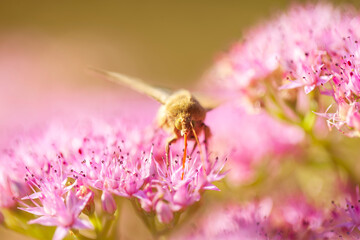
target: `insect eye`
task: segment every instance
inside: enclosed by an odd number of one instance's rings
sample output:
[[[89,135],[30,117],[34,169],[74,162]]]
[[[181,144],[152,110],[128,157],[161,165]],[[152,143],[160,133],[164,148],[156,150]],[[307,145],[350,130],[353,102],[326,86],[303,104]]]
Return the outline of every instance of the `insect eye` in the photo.
[[[183,119],[179,118],[175,121],[175,126],[178,130],[182,130],[182,120]]]

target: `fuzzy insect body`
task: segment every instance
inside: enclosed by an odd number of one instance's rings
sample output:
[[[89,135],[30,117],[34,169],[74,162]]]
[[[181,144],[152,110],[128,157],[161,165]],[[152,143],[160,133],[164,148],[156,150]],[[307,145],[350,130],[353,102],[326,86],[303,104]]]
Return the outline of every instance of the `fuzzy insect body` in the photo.
[[[157,121],[158,125],[170,133],[174,133],[178,137],[182,136],[186,133],[191,134],[193,127],[196,133],[200,131],[206,116],[206,111],[198,101],[189,91],[185,90],[179,90],[170,95],[166,101],[159,109],[157,117]]]
[[[169,93],[162,89],[151,86],[138,79],[127,76],[123,74],[97,69],[91,69],[94,71],[104,76],[109,80],[118,84],[127,86],[138,92],[145,94],[153,98],[162,104],[157,113],[157,125],[162,128],[170,134],[166,144],[166,154],[167,162],[169,165],[168,157],[170,144],[183,137],[184,137],[184,147],[183,168],[185,164],[187,144],[187,139],[194,139],[195,141],[194,147],[192,153],[198,144],[201,152],[200,144],[197,136],[202,132],[204,132],[205,140],[204,140],[206,149],[207,147],[207,140],[211,135],[209,127],[204,124],[206,113],[214,107],[210,106],[206,107],[197,100],[193,94],[186,90],[179,90],[172,93]],[[205,166],[203,160],[203,166]]]

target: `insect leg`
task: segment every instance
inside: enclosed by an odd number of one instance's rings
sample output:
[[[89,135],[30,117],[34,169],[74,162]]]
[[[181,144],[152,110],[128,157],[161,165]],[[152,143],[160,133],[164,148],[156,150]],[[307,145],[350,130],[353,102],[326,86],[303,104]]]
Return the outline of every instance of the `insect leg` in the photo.
[[[190,156],[192,156],[197,146],[197,141],[195,141],[191,152],[190,151]]]
[[[192,127],[192,131],[197,144],[199,148],[200,156],[202,164],[202,165],[204,172],[206,172],[206,168],[202,152],[200,142],[199,144],[199,140],[196,132],[194,128],[192,123],[190,123],[191,127]]]
[[[166,158],[167,168],[169,168],[170,163],[169,159],[169,155],[170,145],[174,142],[178,140],[178,136],[174,135],[172,136],[167,138],[166,147]]]
[[[208,140],[212,135],[210,128],[206,125],[204,123],[203,127],[204,133],[204,138],[205,152],[206,157],[208,154]]]

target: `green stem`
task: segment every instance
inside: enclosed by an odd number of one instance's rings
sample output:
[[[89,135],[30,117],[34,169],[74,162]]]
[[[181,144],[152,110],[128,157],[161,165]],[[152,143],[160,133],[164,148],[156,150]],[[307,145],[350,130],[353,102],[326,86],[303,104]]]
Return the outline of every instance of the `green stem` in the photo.
[[[298,125],[301,119],[297,113],[277,94],[278,90],[274,90],[274,89],[271,85],[271,81],[265,81],[264,85],[266,88],[267,96],[268,96],[267,100],[271,100],[272,104],[277,107],[276,116],[282,120],[287,122],[294,123]],[[275,109],[267,108],[267,112],[273,115],[272,113]]]
[[[113,220],[116,218],[113,216],[107,215],[103,217],[103,222],[104,220],[103,227],[97,238],[100,239],[106,239],[108,238],[108,234],[113,222]]]
[[[322,148],[328,155],[331,162],[337,170],[342,169],[347,173],[347,175],[351,182],[357,185],[358,184],[358,180],[354,171],[350,166],[339,157],[337,152],[335,151],[336,147],[334,147],[330,141],[325,139],[319,139],[315,136],[311,130],[309,131],[305,131],[310,139],[311,143],[309,144]]]
[[[180,220],[181,212],[176,212],[173,219],[171,223],[167,224],[159,224],[156,220],[156,215],[152,213],[148,214],[142,210],[139,204],[136,200],[137,199],[132,199],[130,200],[132,204],[132,205],[135,210],[136,213],[146,226],[147,228],[151,233],[153,238],[156,239],[162,238],[166,237],[167,234],[174,230],[175,226],[178,226],[179,220]]]
[[[358,180],[354,171],[349,165],[340,158],[329,141],[319,139],[314,135],[313,129],[315,122],[316,118],[313,112],[316,111],[315,107],[319,106],[319,101],[320,101],[318,92],[315,92],[309,95],[311,110],[310,108],[309,113],[304,116],[298,114],[280,97],[271,85],[271,81],[265,81],[265,85],[267,93],[265,100],[269,101],[272,105],[276,107],[275,114],[273,109],[269,105],[265,105],[265,109],[266,109],[268,113],[284,121],[297,125],[302,128],[310,139],[310,144],[316,146],[320,147],[328,153],[330,160],[334,166],[338,169],[343,169],[347,173],[349,178],[353,183],[357,184]]]
[[[332,162],[336,167],[341,168],[346,172],[351,182],[355,184],[356,185],[358,184],[358,180],[355,173],[351,167],[347,164],[342,159],[338,157],[336,152],[334,150],[334,146],[333,148],[329,142],[328,144],[324,144],[325,149],[326,149],[330,156],[330,158]]]
[[[100,220],[97,215],[95,211],[93,215],[89,216],[90,223],[91,222],[94,227],[94,229],[97,237],[101,232],[102,230],[102,225]]]
[[[119,226],[119,221],[120,217],[119,219],[120,208],[120,204],[118,204],[118,210],[115,212],[114,216],[114,220],[111,222],[110,227],[108,231],[110,230],[110,234],[108,234],[108,238],[111,239],[116,239],[116,232],[117,234],[116,230],[117,228],[113,226]]]
[[[75,235],[77,239],[82,240],[94,240],[94,239],[86,237],[87,236],[84,236],[78,232],[79,233],[74,233],[74,235]]]
[[[132,205],[135,210],[135,211],[138,216],[143,222],[156,240],[158,238],[157,233],[157,231],[156,226],[152,215],[151,218],[151,219],[141,210],[138,204],[136,199],[130,199],[130,201]]]

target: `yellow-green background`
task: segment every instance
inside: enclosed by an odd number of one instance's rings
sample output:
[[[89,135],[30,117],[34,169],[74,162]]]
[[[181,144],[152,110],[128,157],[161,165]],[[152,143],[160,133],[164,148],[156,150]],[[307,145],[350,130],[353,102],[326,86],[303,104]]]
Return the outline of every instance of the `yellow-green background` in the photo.
[[[60,88],[73,91],[99,90],[113,88],[113,86],[86,75],[83,70],[88,66],[95,66],[118,71],[143,78],[151,83],[176,87],[188,87],[202,75],[212,64],[216,56],[230,47],[232,43],[241,37],[242,31],[280,11],[293,2],[285,0],[266,1],[262,0],[230,1],[211,0],[193,1],[104,1],[96,0],[37,1],[33,0],[22,1],[12,0],[7,1],[1,0],[0,5],[0,50],[6,51],[11,55],[12,51],[21,56],[22,51],[26,53],[26,60],[38,68],[43,68],[36,75],[28,77],[25,72],[18,85],[6,94],[15,98],[22,98],[17,93],[23,91],[27,91],[27,99],[41,98],[43,92]],[[21,238],[0,228],[0,239]],[[4,95],[7,84],[12,84],[5,79],[0,79],[0,95]],[[0,120],[14,112],[2,107],[0,111]],[[16,104],[21,113],[21,106],[28,107],[26,99]],[[349,2],[356,6],[360,4],[359,0],[335,2]],[[3,61],[10,55],[0,56]],[[12,107],[11,101],[5,105]],[[139,226],[139,231],[143,231],[143,226]],[[124,239],[133,239],[130,235]],[[0,101],[7,100],[0,97]]]
[[[187,84],[199,78],[204,71],[211,66],[214,58],[219,52],[225,50],[240,37],[243,30],[260,21],[264,21],[272,14],[283,9],[295,1],[281,0],[267,1],[263,0],[231,1],[208,0],[194,1],[151,1],[101,1],[97,0],[31,1],[4,1],[0,2],[0,35],[15,32],[45,38],[44,43],[39,49],[40,54],[46,54],[47,48],[56,48],[69,58],[65,65],[71,63],[71,57],[84,55],[88,58],[80,63],[86,66],[102,62],[102,67],[116,70],[139,76],[151,82],[162,83],[172,81],[175,86]],[[18,44],[27,47],[26,39]],[[357,0],[347,1],[358,6]]]

